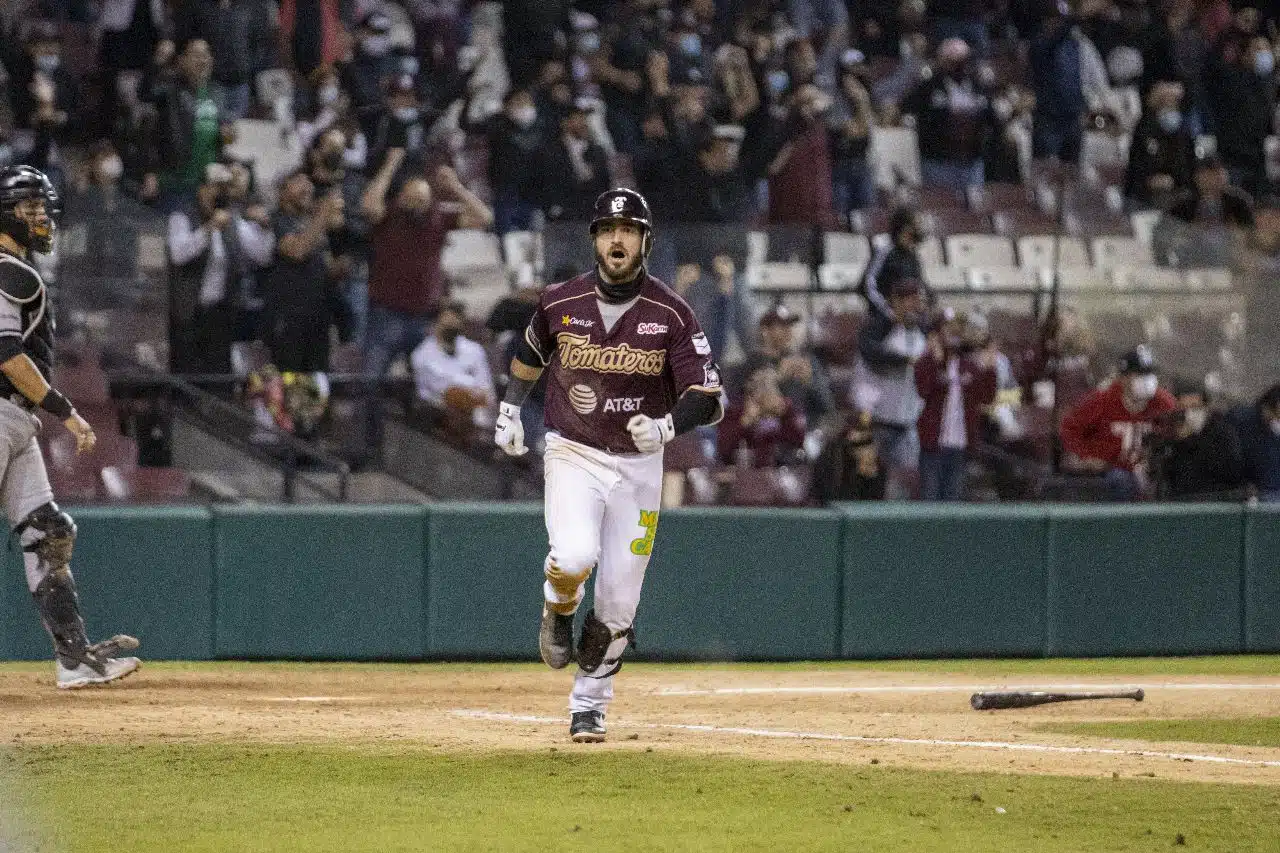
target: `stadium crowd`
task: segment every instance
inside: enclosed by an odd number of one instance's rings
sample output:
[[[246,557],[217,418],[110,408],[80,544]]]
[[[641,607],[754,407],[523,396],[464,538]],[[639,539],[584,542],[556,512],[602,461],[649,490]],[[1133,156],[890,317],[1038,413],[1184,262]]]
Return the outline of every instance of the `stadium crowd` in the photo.
[[[997,231],[1008,239],[1063,230],[1087,239],[1095,219],[1128,222],[1131,211],[1160,210],[1152,257],[1171,267],[1228,267],[1241,247],[1267,254],[1276,246],[1256,217],[1276,201],[1266,158],[1277,120],[1277,7],[1248,0],[866,0],[508,0],[504,4],[433,0],[12,0],[0,13],[0,163],[27,162],[48,172],[82,220],[109,220],[117,198],[130,197],[166,219],[170,299],[168,368],[183,375],[242,374],[258,415],[307,438],[322,429],[331,373],[410,373],[422,406],[442,413],[451,431],[479,441],[490,425],[512,338],[531,313],[535,289],[579,271],[591,202],[610,185],[633,185],[648,196],[659,237],[648,266],[693,304],[727,370],[726,419],[667,451],[677,500],[778,503],[912,497],[949,501],[968,496],[977,459],[999,480],[1018,458],[1053,460],[1114,499],[1206,497],[1280,499],[1280,385],[1231,412],[1218,411],[1212,364],[1197,375],[1161,377],[1151,350],[1135,337],[1118,363],[1096,345],[1086,317],[1061,304],[1035,318],[949,308],[922,254],[944,234]],[[782,299],[760,306],[748,276],[747,230],[768,232],[767,261],[820,263],[824,233],[878,235],[858,283],[866,311],[816,330]],[[530,269],[515,263],[511,288],[481,315],[441,262],[453,231],[543,235],[545,258]],[[244,119],[273,121],[297,161],[275,174],[237,153]],[[877,132],[910,131],[912,150],[886,189]],[[538,406],[526,405],[529,435],[538,436]]]

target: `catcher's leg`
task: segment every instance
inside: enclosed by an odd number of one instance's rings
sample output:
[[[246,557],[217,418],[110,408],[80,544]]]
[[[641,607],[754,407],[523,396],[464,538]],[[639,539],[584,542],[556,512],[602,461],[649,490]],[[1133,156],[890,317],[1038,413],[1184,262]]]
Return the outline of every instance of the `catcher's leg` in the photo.
[[[99,644],[89,644],[81,613],[75,582],[70,566],[76,533],[75,523],[51,501],[34,509],[14,531],[22,545],[28,584],[43,622],[53,641],[57,666],[59,687],[76,687],[115,680],[131,673],[139,667],[137,658],[112,658],[121,650],[138,647],[135,639],[121,634]]]

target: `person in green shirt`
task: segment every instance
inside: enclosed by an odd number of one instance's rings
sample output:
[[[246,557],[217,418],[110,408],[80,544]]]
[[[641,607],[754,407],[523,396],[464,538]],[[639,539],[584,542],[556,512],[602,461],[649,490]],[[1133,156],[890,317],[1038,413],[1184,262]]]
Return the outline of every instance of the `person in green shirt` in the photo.
[[[191,196],[203,181],[208,165],[220,159],[223,147],[234,139],[233,125],[226,120],[222,90],[211,78],[214,57],[204,39],[189,39],[175,56],[175,45],[167,40],[158,45],[154,62],[143,88],[157,108],[159,114],[153,162],[156,168],[144,180],[144,192],[158,198],[158,206],[165,208]]]

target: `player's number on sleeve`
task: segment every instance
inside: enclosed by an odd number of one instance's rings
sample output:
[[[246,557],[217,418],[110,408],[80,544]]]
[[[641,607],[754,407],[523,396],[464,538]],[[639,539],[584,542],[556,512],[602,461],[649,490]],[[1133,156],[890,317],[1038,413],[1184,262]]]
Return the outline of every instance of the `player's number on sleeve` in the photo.
[[[632,554],[640,556],[651,556],[658,520],[659,511],[649,511],[641,510],[639,524],[646,532],[643,536],[632,541],[630,547]]]

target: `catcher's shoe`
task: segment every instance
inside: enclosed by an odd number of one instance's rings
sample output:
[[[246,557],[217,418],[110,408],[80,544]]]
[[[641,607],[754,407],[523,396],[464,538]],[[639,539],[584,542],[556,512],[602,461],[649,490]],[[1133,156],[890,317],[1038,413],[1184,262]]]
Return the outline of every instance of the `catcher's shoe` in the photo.
[[[117,658],[123,651],[130,651],[138,648],[140,644],[139,640],[129,635],[117,634],[106,640],[88,646],[88,651],[98,659]]]
[[[141,661],[135,657],[101,659],[101,672],[86,663],[79,662],[73,667],[66,666],[60,659],[56,662],[57,684],[58,689],[75,689],[100,684],[104,684],[124,678],[136,671],[140,666]]]
[[[573,616],[554,613],[544,605],[539,634],[539,645],[541,657],[545,664],[553,669],[564,669],[573,659]]]
[[[604,713],[599,711],[572,712],[570,733],[574,743],[599,743],[605,741],[606,731],[604,723]]]

